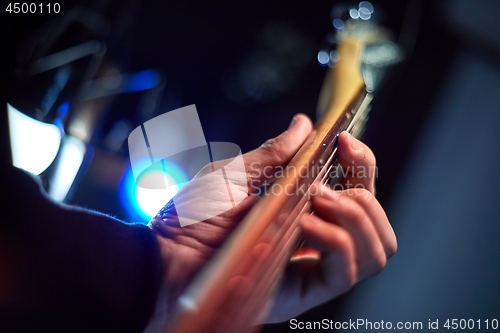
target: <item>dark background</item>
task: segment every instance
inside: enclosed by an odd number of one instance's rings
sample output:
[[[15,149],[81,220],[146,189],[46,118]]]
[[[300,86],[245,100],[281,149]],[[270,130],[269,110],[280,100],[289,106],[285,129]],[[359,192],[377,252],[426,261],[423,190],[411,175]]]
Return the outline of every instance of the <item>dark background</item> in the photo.
[[[61,35],[45,53],[50,54],[95,38],[104,42],[107,48],[102,72],[95,75],[102,78],[111,68],[125,74],[150,69],[156,70],[164,76],[165,83],[153,111],[143,109],[141,102],[145,92],[116,95],[99,110],[100,116],[90,143],[96,149],[94,159],[80,175],[68,198],[70,203],[91,207],[128,220],[133,219],[120,205],[116,191],[128,155],[126,142],[118,149],[106,146],[106,138],[116,121],[123,121],[132,129],[154,116],[187,105],[196,104],[207,141],[224,141],[237,143],[245,153],[285,130],[295,113],[305,113],[314,120],[317,100],[327,67],[318,66],[316,56],[328,33],[333,31],[329,14],[336,1],[292,2],[278,2],[254,1],[245,3],[225,1],[207,3],[202,1],[95,1],[63,1],[61,14],[4,14],[4,23],[9,31],[11,59],[8,93],[10,102],[28,114],[36,108],[54,73],[43,74],[47,77],[29,86],[22,74],[33,48],[42,48],[36,43],[41,31],[47,31],[78,4],[99,13],[109,26],[109,33],[102,37],[79,22],[68,24]],[[382,24],[391,29],[404,48],[406,60],[391,72],[375,103],[365,140],[377,154],[381,174],[378,186],[379,197],[382,202],[386,200],[412,145],[412,141],[427,112],[428,104],[434,94],[453,50],[453,38],[441,36],[443,29],[433,17],[432,3],[423,1],[380,1],[376,10]],[[404,21],[407,26],[403,37],[399,39]],[[116,168],[105,167],[112,163]],[[82,68],[88,64],[82,61]],[[12,68],[18,68],[15,75]]]
[[[206,1],[82,1],[78,3],[99,13],[109,22],[109,34],[98,38],[107,44],[105,67],[125,73],[154,69],[163,75],[165,83],[155,108],[146,112],[141,107],[141,94],[119,95],[102,108],[99,123],[89,141],[96,151],[72,189],[69,203],[102,211],[128,221],[134,220],[119,202],[118,183],[129,162],[126,142],[117,148],[106,143],[111,129],[117,121],[123,121],[132,129],[154,116],[187,105],[196,104],[207,141],[225,141],[237,143],[245,153],[286,129],[293,115],[299,112],[307,114],[314,120],[317,98],[327,68],[317,65],[316,55],[327,33],[331,32],[330,13],[335,1],[258,2]],[[374,151],[378,163],[377,196],[386,209],[397,233],[410,225],[417,226],[427,221],[398,218],[399,200],[411,175],[407,171],[431,150],[433,142],[422,144],[429,134],[440,132],[440,128],[430,126],[442,110],[451,110],[450,103],[435,107],[444,92],[454,81],[448,77],[458,68],[454,63],[465,52],[488,68],[485,73],[497,72],[498,28],[493,17],[498,8],[494,1],[483,1],[469,8],[466,1],[385,0],[377,3],[383,14],[380,22],[389,27],[403,47],[406,59],[390,71],[374,103],[364,140]],[[401,309],[418,309],[412,314],[426,323],[426,308],[438,309],[429,304],[444,304],[447,315],[473,313],[486,319],[498,314],[499,300],[494,281],[499,279],[496,240],[479,237],[476,242],[486,244],[483,252],[465,242],[456,242],[446,248],[431,230],[417,229],[428,236],[417,239],[403,232],[400,241],[401,250],[391,271],[408,272],[415,258],[420,258],[418,246],[408,249],[408,244],[420,245],[438,256],[422,265],[420,273],[410,276],[385,272],[372,283],[364,283],[352,293],[310,311],[298,319],[314,320],[354,317],[357,302],[364,303],[371,290],[391,291],[395,283],[415,297],[402,300]],[[23,90],[22,69],[26,61],[22,51],[30,37],[62,15],[16,16],[4,14],[2,18],[5,59],[2,92],[12,104],[26,107],[26,114],[37,101],[37,92]],[[438,206],[422,204],[421,211],[431,224],[454,219],[439,213],[454,210],[460,203],[452,196],[460,191],[451,185],[445,195],[431,196],[440,185],[439,181],[423,195]],[[61,39],[51,52],[87,40],[92,33],[74,26]],[[497,216],[491,203],[485,210],[491,212],[486,220],[472,218],[463,223],[487,223],[492,229],[484,234],[498,235]],[[464,252],[471,253],[466,262],[485,261],[485,267],[453,271],[454,263],[461,261]],[[477,152],[474,135],[462,130],[457,136],[462,144]],[[489,119],[474,108],[481,96],[468,101],[472,107],[465,117]],[[490,81],[471,84],[480,92],[499,83],[498,76]],[[264,332],[288,331],[286,324],[265,326]],[[456,299],[469,300],[461,312],[452,312]],[[488,202],[495,193],[472,195],[479,202]],[[460,177],[469,179],[478,166],[472,163]],[[67,13],[75,7],[77,1],[63,1],[62,10]],[[479,162],[483,156],[467,155],[464,149],[463,161]],[[491,103],[482,109],[495,109],[497,99],[492,91]],[[450,94],[449,101],[461,97],[458,88]],[[449,229],[444,229],[444,238],[455,239]],[[427,279],[432,274],[447,277],[442,280]],[[397,301],[389,305],[382,302],[390,314]],[[492,147],[488,156],[498,156],[498,150]],[[497,118],[488,124],[493,134]],[[477,298],[463,298],[461,292],[467,292]],[[460,163],[456,163],[446,167],[450,173]],[[483,290],[473,289],[476,283],[483,283]],[[443,290],[456,297],[440,297]],[[456,230],[463,230],[457,219]],[[461,183],[456,176],[452,184]],[[342,309],[345,316],[336,315]],[[487,299],[482,294],[493,295]],[[493,185],[484,184],[490,190]]]

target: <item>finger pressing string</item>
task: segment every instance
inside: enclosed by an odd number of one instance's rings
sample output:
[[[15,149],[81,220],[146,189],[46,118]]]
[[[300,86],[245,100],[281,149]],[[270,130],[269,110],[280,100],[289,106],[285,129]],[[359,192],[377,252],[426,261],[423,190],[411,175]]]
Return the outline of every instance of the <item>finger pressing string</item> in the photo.
[[[374,194],[375,194],[375,179],[378,173],[375,156],[369,147],[346,132],[342,132],[339,137],[339,148],[338,161],[342,168],[343,181],[345,188],[364,188]]]

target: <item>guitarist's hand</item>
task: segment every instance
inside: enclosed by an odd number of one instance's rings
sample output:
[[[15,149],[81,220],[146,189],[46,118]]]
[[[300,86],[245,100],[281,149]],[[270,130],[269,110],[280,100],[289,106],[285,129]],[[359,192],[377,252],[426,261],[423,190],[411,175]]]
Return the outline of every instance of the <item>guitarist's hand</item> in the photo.
[[[397,248],[396,237],[384,211],[375,197],[376,160],[372,151],[364,144],[344,131],[339,138],[339,161],[343,169],[344,182],[333,190],[323,185],[312,200],[314,215],[303,215],[301,219],[302,232],[308,244],[316,250],[311,255],[300,257],[290,263],[281,291],[267,320],[269,322],[277,322],[287,320],[313,307],[329,300],[349,290],[358,282],[377,273],[385,267],[387,259],[395,253]]]
[[[327,189],[313,198],[314,209],[318,215],[301,218],[305,238],[322,253],[318,258],[292,262],[283,288],[268,321],[285,320],[348,290],[358,281],[379,271],[385,264],[386,259],[393,254],[396,248],[396,241],[390,225],[384,212],[372,194],[374,190],[374,178],[360,179],[354,176],[348,179],[353,187],[358,185],[357,193],[350,195],[347,190],[338,195]],[[181,228],[173,212],[154,219],[151,225],[157,234],[165,269],[165,286],[161,293],[154,320],[167,321],[177,298],[198,271],[220,246],[229,234],[257,200],[258,196],[250,195],[234,208],[210,219]],[[286,165],[305,141],[312,129],[311,121],[305,115],[296,115],[289,129],[276,138],[268,141],[257,149],[243,155],[247,172],[247,183],[234,183],[245,193],[272,181],[273,169]],[[342,133],[339,143],[341,152],[340,159],[342,165],[375,166],[375,159],[369,148],[355,140],[360,149],[351,148],[349,135]],[[196,202],[197,209],[219,204],[217,194],[226,190],[226,184],[209,173],[212,167],[208,166],[199,173],[204,176],[204,188],[207,188],[207,176],[210,192],[204,195],[205,203]],[[176,194],[176,204],[190,204],[193,197],[200,197],[196,177]],[[241,179],[236,173],[241,171],[226,168],[227,178],[232,179]],[[367,190],[359,189],[362,184]]]

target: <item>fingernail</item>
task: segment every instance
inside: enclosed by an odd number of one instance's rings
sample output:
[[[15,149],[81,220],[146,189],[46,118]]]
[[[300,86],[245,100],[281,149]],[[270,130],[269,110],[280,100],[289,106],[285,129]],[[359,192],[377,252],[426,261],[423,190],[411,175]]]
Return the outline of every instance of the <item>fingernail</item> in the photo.
[[[289,125],[288,129],[291,129],[297,122],[296,116],[294,116],[290,124]]]
[[[354,137],[355,136],[350,135],[350,147],[354,150],[356,151],[362,149],[363,147],[362,143]]]

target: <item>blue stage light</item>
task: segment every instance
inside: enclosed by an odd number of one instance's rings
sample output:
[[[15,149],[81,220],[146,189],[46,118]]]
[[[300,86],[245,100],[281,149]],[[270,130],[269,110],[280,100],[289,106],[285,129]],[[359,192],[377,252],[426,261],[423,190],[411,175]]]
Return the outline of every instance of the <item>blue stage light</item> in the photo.
[[[175,184],[163,189],[150,189],[139,187],[136,182],[130,166],[122,178],[120,186],[120,198],[123,205],[129,214],[130,218],[136,222],[140,222],[147,223],[180,189],[189,179],[184,171],[175,163],[164,159],[162,163],[157,163],[150,166],[140,177],[152,177],[156,179],[160,178],[167,179],[169,184]],[[138,163],[152,164],[149,159],[145,159],[138,162]]]
[[[69,107],[69,100],[65,100],[59,107],[58,110],[58,114],[60,118],[64,119],[68,111]]]
[[[146,70],[138,72],[129,74],[123,88],[123,92],[128,92],[141,91],[151,89],[158,85],[160,81],[160,76],[158,72],[154,70]]]

